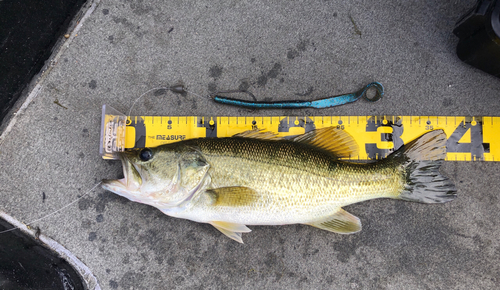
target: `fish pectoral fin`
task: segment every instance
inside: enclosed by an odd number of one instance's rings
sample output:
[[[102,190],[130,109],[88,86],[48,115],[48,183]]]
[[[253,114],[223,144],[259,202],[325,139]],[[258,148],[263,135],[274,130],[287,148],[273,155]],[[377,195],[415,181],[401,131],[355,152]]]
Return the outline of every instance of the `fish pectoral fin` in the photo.
[[[212,225],[221,232],[228,237],[240,243],[244,243],[243,242],[241,237],[242,233],[246,233],[251,231],[249,228],[244,225],[240,224],[226,222],[220,221],[213,221],[209,223]]]
[[[340,208],[336,213],[323,219],[307,224],[321,229],[337,233],[344,234],[350,234],[358,232],[361,230],[361,223],[358,217],[355,216]]]
[[[212,195],[213,199],[213,206],[220,206],[239,207],[249,205],[255,202],[259,197],[258,193],[254,189],[247,187],[240,187],[237,186],[233,187],[223,187],[207,190],[207,193]]]
[[[356,142],[351,135],[342,130],[335,127],[327,127],[323,128],[317,129],[291,139],[292,141],[297,142],[308,144],[327,151],[340,158],[354,157],[358,156],[359,152],[359,148]]]

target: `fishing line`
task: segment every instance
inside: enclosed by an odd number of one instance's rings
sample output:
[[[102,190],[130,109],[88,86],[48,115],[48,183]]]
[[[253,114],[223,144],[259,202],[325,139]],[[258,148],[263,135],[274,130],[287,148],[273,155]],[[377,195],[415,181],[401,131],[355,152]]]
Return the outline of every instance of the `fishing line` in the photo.
[[[38,219],[32,221],[24,225],[29,226],[32,224],[52,216],[66,208],[72,205],[80,200],[91,192],[103,182],[101,182],[97,183],[97,184],[84,194],[76,199],[70,203],[57,210]],[[0,234],[1,234],[12,231],[20,228],[18,227],[13,227],[13,228],[6,230],[0,232]]]
[[[137,98],[131,106],[128,113],[128,116],[131,116],[131,113],[132,109],[137,102],[144,96],[153,91],[161,90],[162,89],[173,92],[173,93],[178,94],[188,93],[198,97],[205,100],[211,98],[208,96],[204,97],[201,95],[194,92],[188,90],[182,85],[173,85],[175,86],[165,87],[159,87],[153,88],[145,92]]]

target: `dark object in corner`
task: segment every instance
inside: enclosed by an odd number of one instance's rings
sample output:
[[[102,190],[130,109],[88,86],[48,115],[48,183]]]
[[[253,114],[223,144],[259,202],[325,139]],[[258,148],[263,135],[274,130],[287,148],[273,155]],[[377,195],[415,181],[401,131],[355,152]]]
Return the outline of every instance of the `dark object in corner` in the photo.
[[[456,25],[453,33],[460,38],[457,48],[457,55],[464,62],[500,78],[500,3],[495,0],[479,0],[476,4],[470,11],[463,15]]]
[[[61,258],[54,252],[43,246],[40,241],[36,241],[32,238],[19,230],[12,231],[0,234],[0,289],[4,290],[25,289],[59,289],[64,290],[68,289],[83,290],[85,288],[80,276],[67,261]],[[0,218],[0,232],[12,228],[12,226],[4,220]]]
[[[0,124],[34,76],[40,72],[45,63],[51,55],[55,45],[67,31],[71,21],[80,10],[86,0],[45,1],[26,0],[20,1],[0,1]]]

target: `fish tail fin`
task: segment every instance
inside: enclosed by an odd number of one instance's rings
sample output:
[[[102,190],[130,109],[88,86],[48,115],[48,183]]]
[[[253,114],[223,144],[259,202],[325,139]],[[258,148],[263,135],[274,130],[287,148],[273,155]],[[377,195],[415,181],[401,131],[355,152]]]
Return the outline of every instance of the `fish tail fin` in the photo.
[[[397,198],[409,201],[425,203],[443,203],[451,201],[455,199],[457,190],[452,182],[446,177],[440,174],[439,169],[443,162],[446,156],[446,135],[443,130],[436,130],[427,133],[415,140],[405,145],[394,153],[390,155],[391,159],[399,161],[403,163],[403,172],[406,179],[406,183],[404,189]]]

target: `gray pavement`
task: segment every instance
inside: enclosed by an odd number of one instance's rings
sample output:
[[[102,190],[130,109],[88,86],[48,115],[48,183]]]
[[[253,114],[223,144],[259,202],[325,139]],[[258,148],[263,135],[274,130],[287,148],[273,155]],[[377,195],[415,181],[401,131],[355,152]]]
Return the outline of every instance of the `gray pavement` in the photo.
[[[384,83],[386,97],[377,103],[362,102],[331,109],[248,111],[234,107],[218,105],[192,95],[149,94],[134,107],[135,114],[166,115],[446,115],[500,116],[500,80],[462,63],[454,54],[458,40],[452,33],[455,22],[475,1],[163,1],[102,0],[67,47],[63,48],[56,64],[40,81],[41,91],[16,118],[16,123],[0,146],[0,209],[26,223],[57,210],[85,193],[103,178],[118,178],[122,173],[120,162],[102,160],[98,153],[101,107],[105,103],[126,113],[136,97],[154,87],[183,83],[191,91],[204,95],[215,90],[247,88],[260,99],[281,100],[297,98],[298,93],[312,99],[355,91],[373,80]],[[152,207],[132,202],[99,188],[58,214],[34,224],[45,234],[64,246],[88,266],[104,289],[333,289],[494,289],[500,282],[500,208],[499,204],[500,164],[492,162],[446,162],[442,171],[455,181],[460,196],[453,202],[442,205],[430,205],[391,200],[374,200],[350,206],[345,209],[362,219],[363,231],[353,235],[339,235],[302,225],[272,226],[253,226],[241,245],[227,238],[210,226],[168,217]]]

